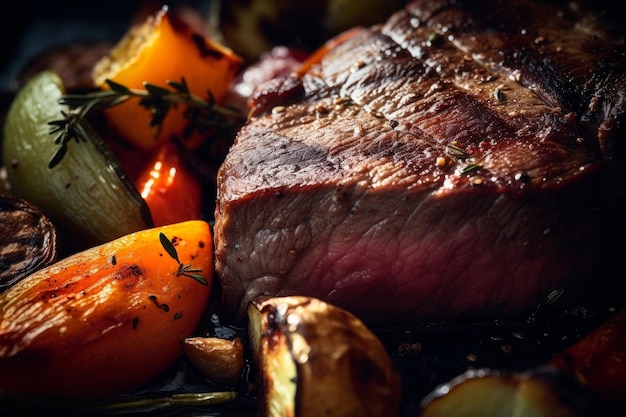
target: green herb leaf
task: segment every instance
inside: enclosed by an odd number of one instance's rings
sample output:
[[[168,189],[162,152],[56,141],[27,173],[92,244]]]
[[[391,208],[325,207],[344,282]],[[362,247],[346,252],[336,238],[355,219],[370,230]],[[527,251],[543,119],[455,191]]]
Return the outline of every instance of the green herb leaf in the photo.
[[[208,284],[207,280],[201,275],[199,274],[183,274],[197,281],[201,284],[207,286]]]
[[[464,174],[478,169],[481,167],[481,164],[479,163],[471,163],[467,165],[460,171]]]
[[[193,268],[190,264],[185,265],[180,262],[176,249],[169,239],[164,233],[160,232],[159,237],[161,244],[166,251],[178,264],[177,276],[186,276],[195,280],[204,285],[208,285],[208,281],[201,275],[196,273],[203,271],[197,268]]]
[[[64,157],[67,151],[67,146],[61,146],[55,153],[50,160],[47,167],[52,168],[58,164]]]
[[[178,92],[180,93],[189,94],[189,90],[185,80],[186,79],[182,78],[181,82],[169,81],[168,84]]]
[[[165,88],[152,84],[148,83],[144,83],[144,87],[149,94],[156,96],[163,97],[171,94],[171,91]]]
[[[446,147],[446,153],[454,157],[462,160],[467,158],[468,154],[463,149],[459,148],[456,144],[452,143],[449,143]]]
[[[159,237],[161,244],[166,251],[176,262],[180,264],[176,248],[173,245],[169,239],[170,238],[167,238],[165,234],[161,232],[159,235]]]
[[[104,81],[106,82],[106,83],[112,91],[113,91],[124,94],[130,94],[131,91],[127,87],[123,85],[113,81],[113,80],[108,79]]]

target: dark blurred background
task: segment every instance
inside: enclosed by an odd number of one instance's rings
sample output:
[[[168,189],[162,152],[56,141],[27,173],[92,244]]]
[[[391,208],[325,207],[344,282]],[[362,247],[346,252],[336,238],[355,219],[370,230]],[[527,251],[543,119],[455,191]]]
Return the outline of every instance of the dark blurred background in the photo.
[[[0,91],[10,90],[14,88],[13,82],[18,73],[33,58],[51,48],[78,40],[93,42],[104,41],[114,42],[121,38],[133,20],[147,8],[160,6],[156,2],[138,0],[132,1],[111,0],[106,2],[77,0],[47,1],[31,1],[19,0],[11,3],[10,14],[5,7],[0,14],[0,26],[3,34],[2,51],[0,55]],[[181,5],[194,7],[200,11],[208,14],[209,0],[171,0],[163,3],[175,7]]]
[[[77,41],[87,42],[118,41],[129,28],[132,21],[142,21],[150,11],[156,11],[164,5],[184,13],[207,35],[230,47],[249,62],[257,59],[261,52],[270,50],[272,46],[281,45],[291,46],[310,51],[338,32],[357,25],[370,25],[384,21],[389,15],[403,6],[406,0],[173,0],[110,0],[106,2],[73,0],[50,1],[38,0],[19,0],[11,3],[11,13],[6,10],[0,11],[0,30],[3,34],[0,56],[0,91],[15,90],[15,77],[33,58],[41,55],[51,48]]]
[[[310,50],[340,31],[356,25],[368,25],[384,21],[390,14],[403,6],[407,0],[168,0],[111,0],[107,1],[65,0],[54,1],[36,0],[16,0],[0,9],[0,92],[14,90],[16,74],[34,57],[53,47],[79,40],[89,42],[109,41],[114,42],[121,38],[133,20],[137,20],[151,10],[155,10],[163,6],[197,12],[196,16],[205,19],[205,30],[249,61],[258,57],[260,52],[278,44],[297,47]],[[617,21],[619,25],[626,25],[626,2],[617,2],[609,0],[577,0],[594,8],[605,9],[607,16]],[[545,2],[564,3],[570,0],[546,0]],[[459,3],[484,0],[455,0]]]

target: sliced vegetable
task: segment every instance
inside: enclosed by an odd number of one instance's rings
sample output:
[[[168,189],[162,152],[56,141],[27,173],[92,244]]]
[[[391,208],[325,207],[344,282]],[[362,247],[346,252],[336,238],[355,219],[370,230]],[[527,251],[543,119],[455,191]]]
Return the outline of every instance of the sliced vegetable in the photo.
[[[62,113],[68,109],[57,102],[65,92],[61,79],[53,70],[46,70],[33,77],[18,93],[11,105],[5,121],[2,155],[13,195],[24,199],[41,208],[50,217],[57,227],[65,245],[73,244],[77,251],[106,242],[153,225],[147,205],[110,151],[84,121],[85,134],[90,140],[68,142],[65,155],[54,167],[48,167],[51,161],[64,148],[55,142],[56,135],[51,135],[50,122],[63,119]]]
[[[611,408],[620,409],[620,415],[626,415],[626,306],[618,310],[597,328],[567,349],[559,353],[552,358],[549,364],[558,368],[574,376],[584,385],[595,392],[606,401]]]
[[[566,349],[558,353],[543,365],[521,372],[506,372],[493,369],[470,370],[438,387],[422,401],[423,411],[419,417],[429,417],[455,415],[460,417],[479,415],[487,417],[504,415],[527,416],[623,416],[626,412],[626,308],[622,307],[594,330]]]
[[[423,400],[419,417],[473,417],[477,416],[486,417],[505,416],[528,417],[576,417],[604,415],[600,406],[593,395],[569,375],[550,367],[537,367],[524,372],[505,372],[492,369],[471,369],[448,382],[439,386]]]
[[[191,337],[184,340],[183,345],[183,349],[187,357],[194,366],[203,374],[211,380],[224,385],[234,386],[240,378],[244,367],[244,361],[243,344],[240,338],[236,338],[230,340],[214,337]]]
[[[254,355],[258,366],[259,384],[258,392],[261,415],[276,417],[280,416],[311,417],[325,416],[346,417],[350,416],[391,417],[398,415],[401,395],[400,379],[381,341],[357,318],[349,312],[313,298],[296,296],[271,298],[251,303],[248,308],[250,336]]]
[[[213,275],[213,247],[209,223],[197,220],[140,231],[73,255],[30,275],[0,295],[0,392],[66,398],[102,398],[135,390],[160,373],[181,354],[183,340],[193,335],[207,306]]]
[[[145,21],[130,28],[110,53],[95,64],[92,75],[95,85],[104,89],[110,88],[109,80],[129,88],[142,88],[147,83],[158,86],[165,86],[169,81],[178,82],[184,79],[190,92],[204,99],[218,103],[224,98],[230,84],[243,63],[242,59],[231,50],[196,32],[183,20],[165,6],[155,14],[148,17]],[[197,149],[206,139],[209,132],[195,132],[188,137],[183,134],[190,120],[185,113],[190,110],[186,105],[163,106],[158,96],[168,92],[162,89],[151,89],[155,97],[149,104],[153,111],[149,111],[132,100],[104,111],[110,125],[124,138],[142,150],[153,150],[164,140],[170,140],[174,135],[189,149]]]
[[[156,152],[144,171],[135,182],[138,189],[151,211],[155,226],[160,226],[190,220],[202,219],[202,185],[200,176],[192,171],[183,158],[178,147],[170,141],[165,141]]]
[[[30,274],[58,260],[61,251],[59,237],[55,226],[40,208],[24,200],[8,195],[0,194],[0,293]]]

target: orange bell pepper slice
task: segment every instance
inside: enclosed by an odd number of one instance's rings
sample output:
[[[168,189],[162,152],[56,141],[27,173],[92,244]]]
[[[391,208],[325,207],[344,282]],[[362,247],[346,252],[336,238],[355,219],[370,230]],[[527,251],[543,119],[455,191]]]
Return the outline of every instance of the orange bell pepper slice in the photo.
[[[213,276],[213,247],[209,223],[196,220],[140,231],[75,254],[30,275],[0,295],[0,392],[63,398],[102,398],[134,391],[166,369],[182,352],[182,342],[196,330],[208,304]]]
[[[142,23],[131,27],[110,53],[99,60],[93,67],[92,76],[95,86],[107,89],[107,78],[128,88],[143,89],[145,82],[166,88],[168,81],[179,82],[184,78],[191,94],[207,100],[209,91],[217,104],[222,101],[236,75],[243,63],[243,59],[228,48],[194,31],[188,23],[165,6],[155,14],[150,16]],[[152,113],[138,104],[134,99],[103,111],[112,130],[141,150],[148,151],[154,150],[162,141],[169,141],[174,135],[189,149],[198,149],[207,138],[207,133],[194,132],[190,137],[184,138],[183,133],[188,121],[185,117],[186,106],[181,104],[171,109],[157,130],[150,124]]]

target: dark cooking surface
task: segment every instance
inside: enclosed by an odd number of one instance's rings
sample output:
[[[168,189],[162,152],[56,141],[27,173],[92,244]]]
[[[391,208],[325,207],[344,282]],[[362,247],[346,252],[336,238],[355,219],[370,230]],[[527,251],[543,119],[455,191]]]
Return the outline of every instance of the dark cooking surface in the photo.
[[[554,306],[540,308],[526,320],[513,323],[491,322],[458,324],[434,323],[409,328],[376,330],[387,348],[402,377],[404,400],[402,417],[417,416],[419,401],[438,384],[445,382],[469,368],[491,367],[506,370],[523,370],[539,365],[586,334],[612,312],[605,302],[593,302],[565,312],[558,308],[558,300]],[[184,360],[180,360],[142,392],[136,395],[168,395],[183,392],[219,391],[224,389],[205,380]],[[247,385],[243,380],[241,386],[234,388],[241,394],[237,400],[230,404],[193,409],[181,408],[154,410],[137,409],[132,412],[122,412],[123,415],[192,416],[256,417],[255,394],[246,392]],[[65,411],[39,403],[37,399],[30,399],[26,402],[0,403],[0,414],[7,417],[21,415],[39,415],[43,412],[49,415],[93,416],[95,412]],[[213,316],[212,325],[208,330],[216,335],[226,337],[236,334],[245,337],[244,329],[221,325],[217,316]],[[254,383],[254,368],[248,362],[246,375],[249,383]]]

